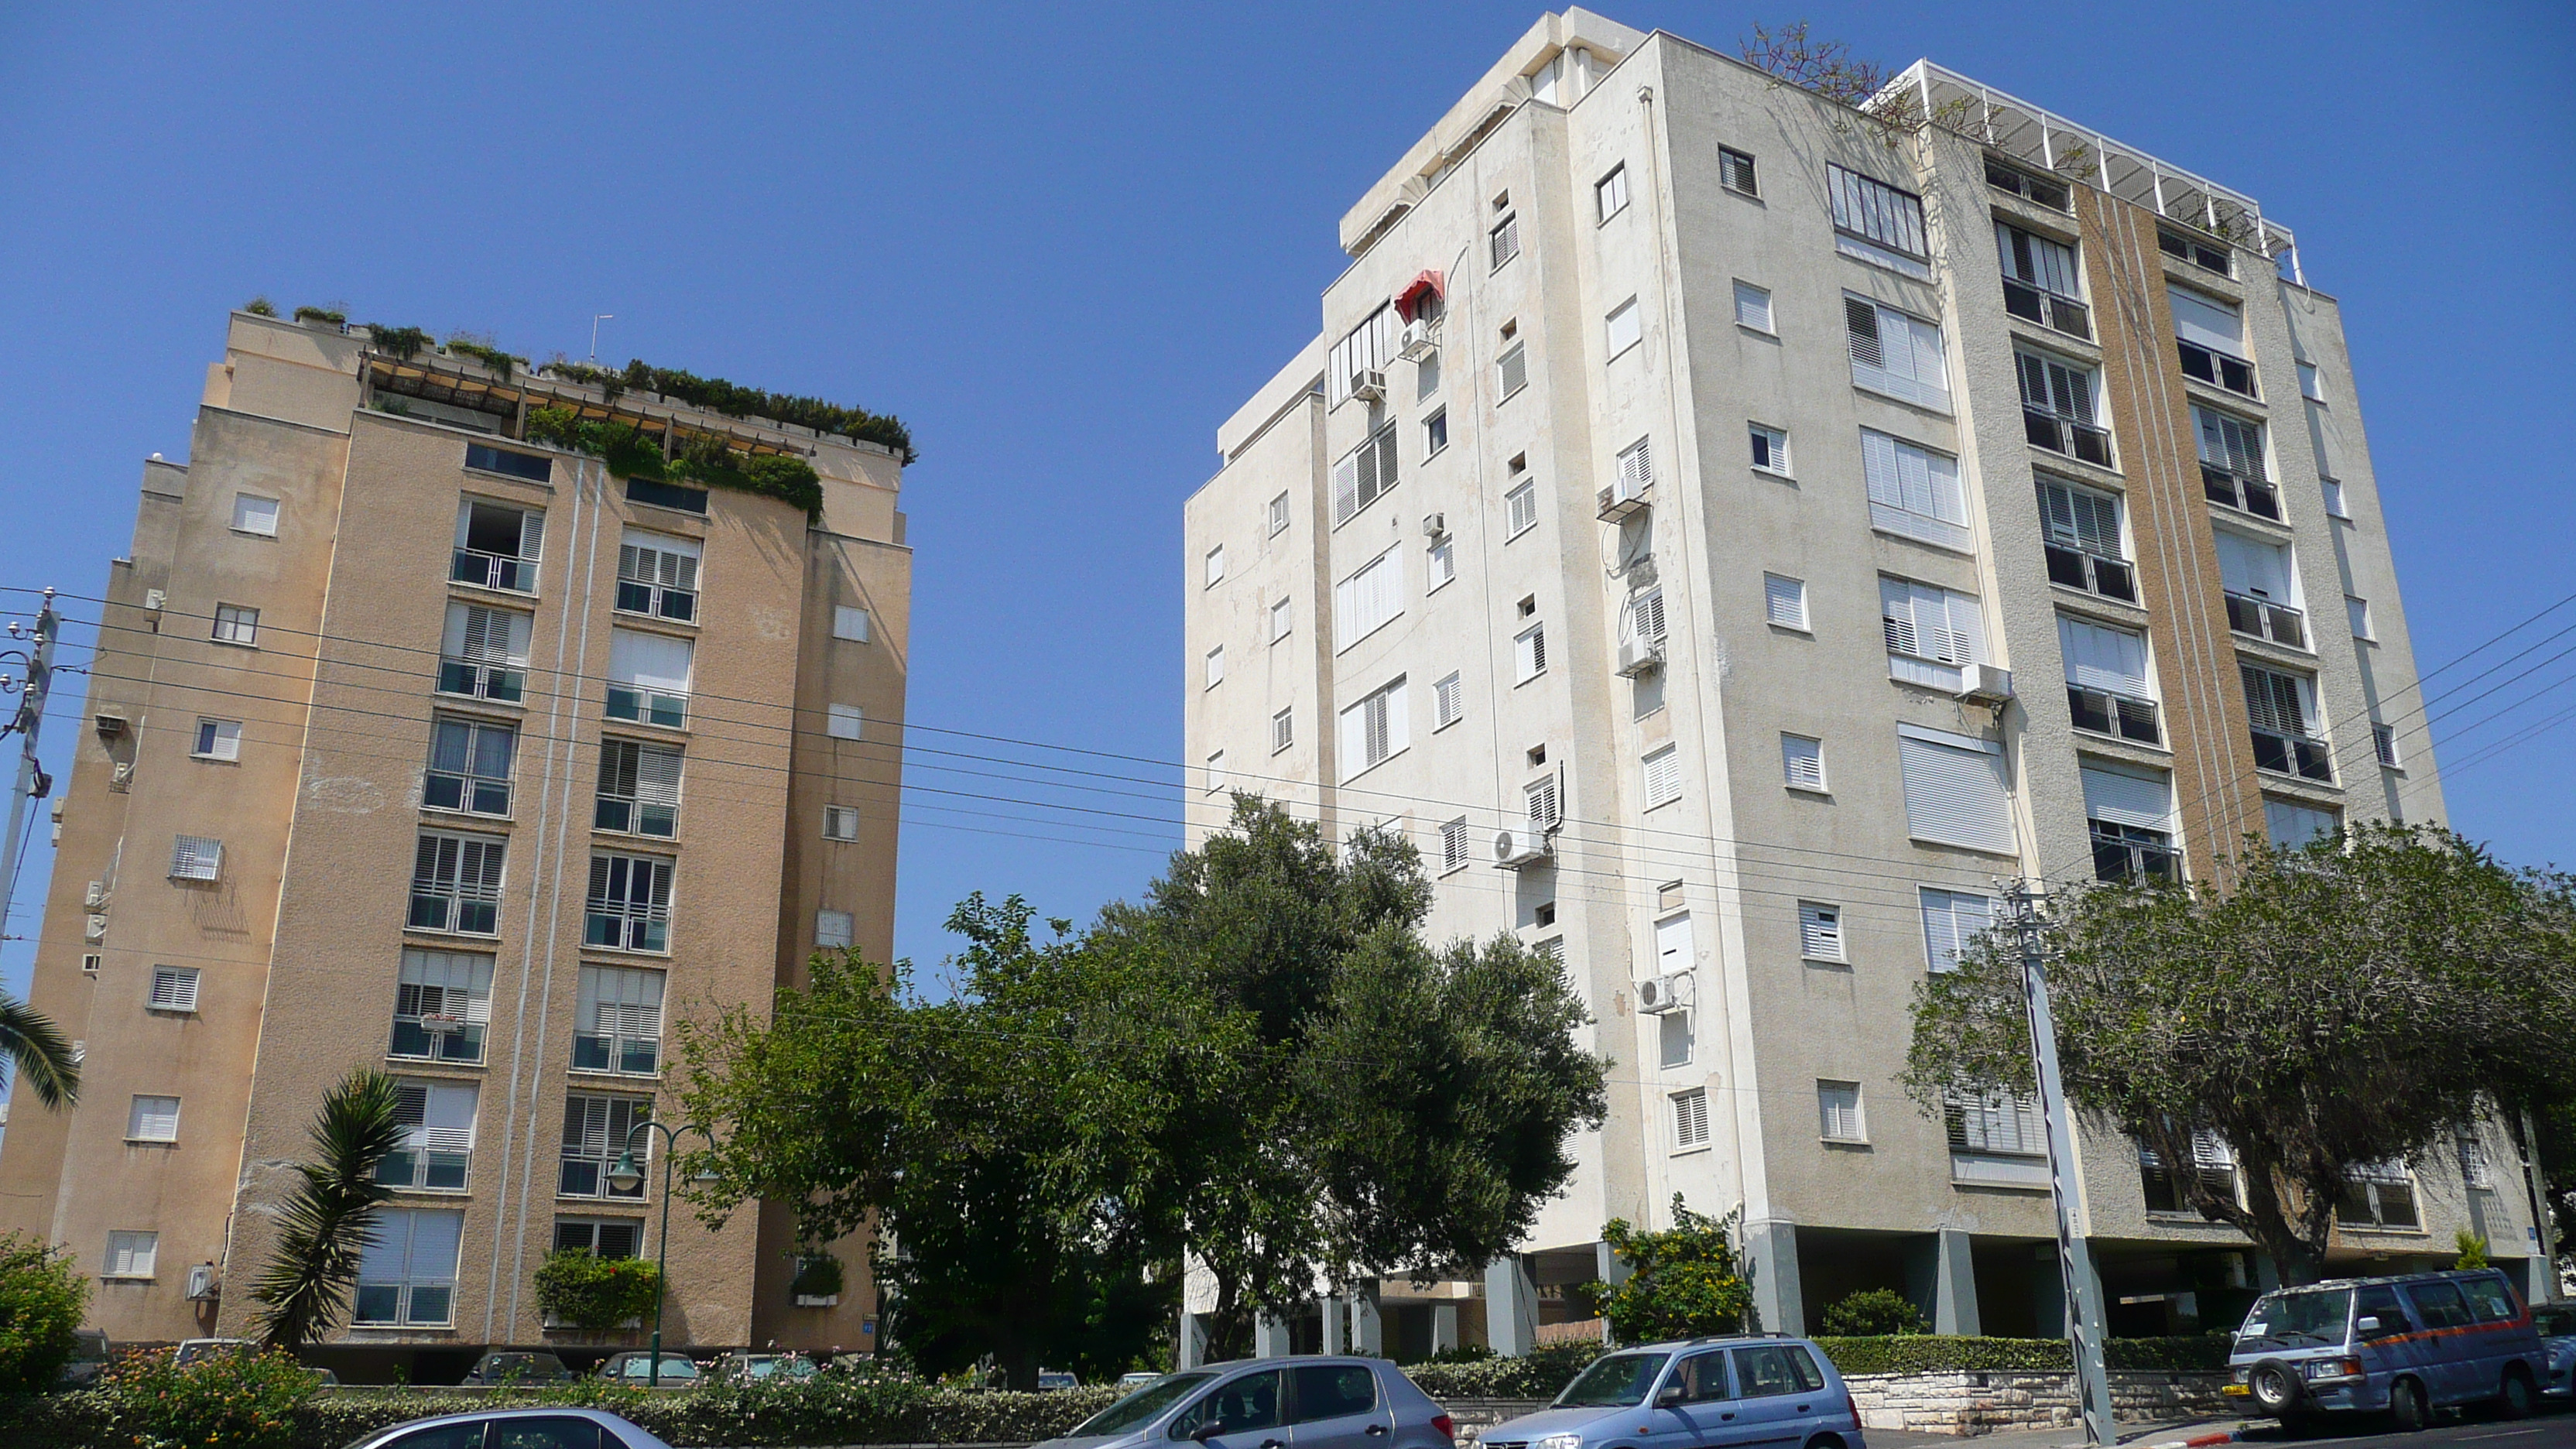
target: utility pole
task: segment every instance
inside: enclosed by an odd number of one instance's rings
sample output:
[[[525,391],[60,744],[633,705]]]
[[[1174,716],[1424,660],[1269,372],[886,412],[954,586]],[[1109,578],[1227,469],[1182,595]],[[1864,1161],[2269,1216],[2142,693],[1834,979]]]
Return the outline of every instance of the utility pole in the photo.
[[[20,705],[7,725],[0,725],[0,740],[15,732],[21,737],[22,747],[10,805],[6,837],[0,841],[0,920],[13,900],[28,806],[49,795],[52,782],[38,764],[38,738],[47,696],[60,620],[54,609],[54,591],[47,587],[29,646],[0,651],[0,660],[24,664],[24,681],[0,673],[0,692],[18,692]],[[22,627],[13,621],[6,629],[12,642],[22,637]]]
[[[2062,1085],[2046,975],[2040,912],[2044,894],[2031,889],[2027,882],[2015,882],[2004,895],[2022,949],[2026,1001],[2040,1104],[2046,1121],[2052,1191],[2062,1275],[2065,1318],[2080,1411],[2090,1440],[2101,1447],[2117,1443],[2103,1354],[2105,1331],[2099,1284],[2086,1239],[2077,1233],[2071,1125]]]

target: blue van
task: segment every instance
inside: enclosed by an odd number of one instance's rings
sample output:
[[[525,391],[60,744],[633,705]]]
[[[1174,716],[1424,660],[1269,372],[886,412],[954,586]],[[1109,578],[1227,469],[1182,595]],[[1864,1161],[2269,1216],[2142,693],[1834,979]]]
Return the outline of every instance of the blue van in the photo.
[[[1764,1449],[1866,1449],[1855,1405],[1839,1374],[1821,1349],[1808,1340],[1784,1337],[1726,1337],[1637,1345],[1599,1357],[1546,1408],[1482,1431],[1478,1449],[1718,1449],[1722,1446],[1760,1446]]]
[[[2510,1418],[2531,1413],[2546,1375],[2546,1353],[2529,1311],[2502,1272],[2480,1269],[2331,1281],[2267,1293],[2254,1304],[2237,1335],[2223,1392],[2287,1423],[2335,1413],[2387,1411],[2402,1430],[2422,1428],[2435,1407],[2492,1403]]]

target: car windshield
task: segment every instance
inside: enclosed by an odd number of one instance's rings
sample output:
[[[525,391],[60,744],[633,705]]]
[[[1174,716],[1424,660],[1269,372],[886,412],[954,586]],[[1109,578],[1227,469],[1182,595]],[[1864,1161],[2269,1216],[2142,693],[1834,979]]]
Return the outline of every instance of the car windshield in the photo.
[[[1120,1399],[1071,1431],[1074,1436],[1091,1436],[1123,1433],[1153,1420],[1197,1388],[1213,1379],[1213,1373],[1189,1372],[1165,1376]]]
[[[1555,1401],[1557,1407],[1625,1407],[1643,1402],[1670,1355],[1661,1353],[1624,1353],[1610,1355],[1596,1361],[1571,1383]]]
[[[2287,1347],[2340,1344],[2344,1342],[2353,1294],[2349,1287],[2277,1292],[2263,1296],[2249,1313],[2238,1338],[2239,1347],[2266,1343]]]

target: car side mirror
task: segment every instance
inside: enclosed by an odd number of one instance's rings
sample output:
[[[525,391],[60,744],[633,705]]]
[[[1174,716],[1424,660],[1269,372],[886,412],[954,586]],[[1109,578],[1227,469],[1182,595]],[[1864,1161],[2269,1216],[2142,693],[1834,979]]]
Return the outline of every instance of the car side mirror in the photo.
[[[2365,1315],[2358,1319],[2356,1325],[2357,1332],[2368,1333],[2377,1331],[2381,1326],[2381,1321],[2377,1316]]]
[[[1221,1432],[1218,1425],[1211,1423],[1202,1425],[1190,1431],[1189,1438],[1198,1443],[1204,1444]]]
[[[1686,1400],[1686,1387],[1679,1383],[1672,1383],[1667,1385],[1657,1394],[1656,1403],[1657,1408],[1669,1408],[1678,1406]]]

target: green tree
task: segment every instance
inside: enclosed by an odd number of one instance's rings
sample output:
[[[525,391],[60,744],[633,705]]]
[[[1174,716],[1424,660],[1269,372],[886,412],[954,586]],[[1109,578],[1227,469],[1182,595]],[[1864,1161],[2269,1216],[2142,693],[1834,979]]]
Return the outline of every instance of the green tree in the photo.
[[[72,1267],[68,1253],[49,1249],[38,1239],[13,1233],[0,1236],[0,1394],[39,1392],[53,1387],[75,1351],[75,1332],[81,1324],[89,1298],[89,1283]]]
[[[58,1111],[77,1102],[81,1067],[70,1043],[53,1022],[7,991],[0,989],[0,1054],[14,1067],[16,1082],[28,1089],[45,1109]]]
[[[1918,1307],[1900,1293],[1884,1288],[1857,1290],[1824,1309],[1821,1320],[1822,1333],[1829,1336],[1855,1337],[1927,1334],[1929,1327]]]
[[[301,1180],[279,1214],[279,1235],[271,1257],[254,1283],[252,1298],[262,1306],[258,1321],[267,1346],[292,1352],[329,1327],[346,1310],[364,1252],[373,1240],[379,1206],[392,1192],[376,1180],[380,1163],[401,1144],[398,1090],[393,1078],[379,1071],[358,1067],[347,1074],[326,1096],[309,1131],[315,1159],[296,1165]]]
[[[2272,1256],[2289,1283],[2318,1278],[2349,1169],[2424,1152],[2487,1117],[2567,1100],[2566,1043],[2576,1037],[2576,885],[2568,876],[2508,868],[2465,839],[2436,828],[2364,825],[2290,852],[2249,840],[2226,888],[2130,885],[2093,887],[2067,901],[2045,928],[2061,1064],[2069,1103],[2094,1124],[2129,1134],[2169,1163],[2191,1162],[2194,1132],[2212,1131],[2235,1150],[2246,1192],[2242,1204],[2197,1173],[2174,1173],[2177,1187],[2204,1217],[2237,1227]],[[1997,932],[1917,988],[1906,1087],[1928,1113],[1941,1113],[1955,1093],[2029,1087],[2031,1062],[2018,947]]]
[[[1604,1225],[1603,1240],[1629,1265],[1629,1275],[1616,1285],[1596,1281],[1586,1287],[1619,1342],[1637,1343],[1735,1332],[1742,1328],[1752,1308],[1752,1288],[1742,1275],[1732,1239],[1733,1216],[1714,1218],[1692,1212],[1678,1192],[1672,1200],[1673,1227],[1663,1231],[1641,1231],[1621,1218]]]

